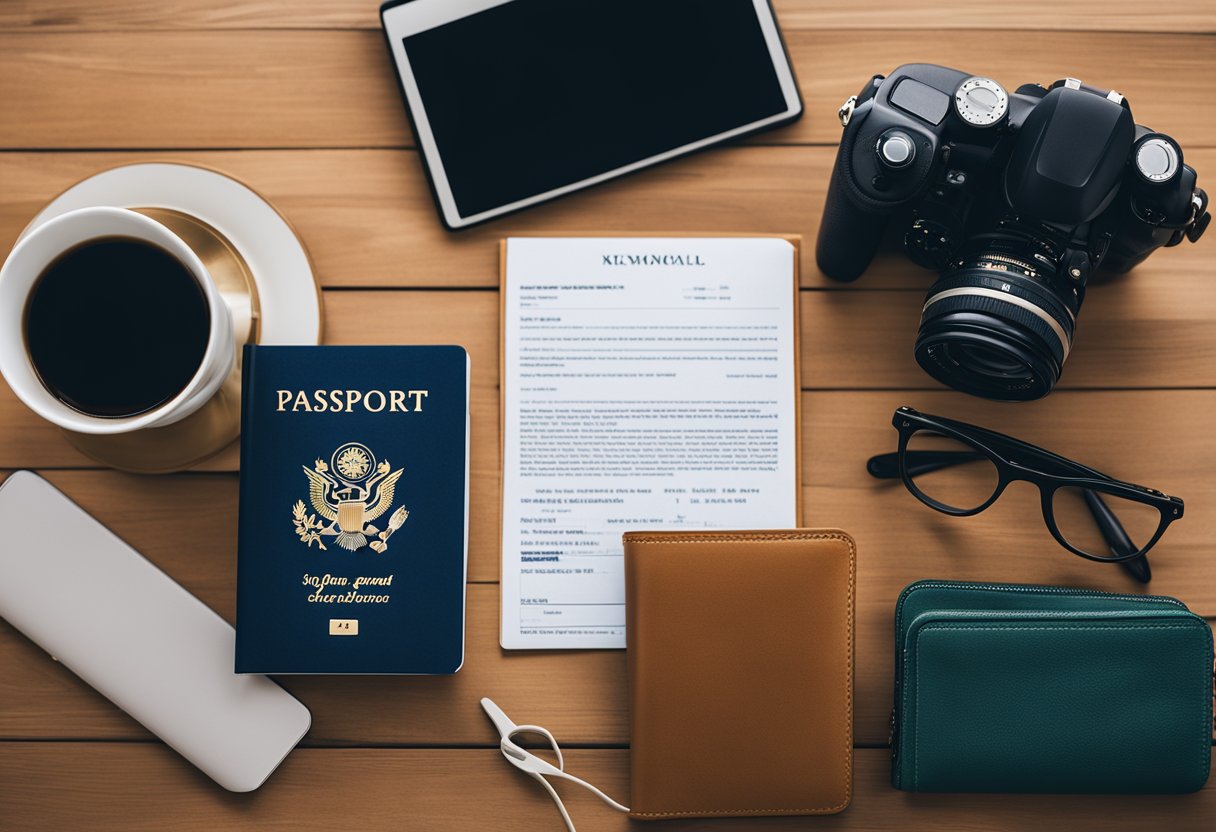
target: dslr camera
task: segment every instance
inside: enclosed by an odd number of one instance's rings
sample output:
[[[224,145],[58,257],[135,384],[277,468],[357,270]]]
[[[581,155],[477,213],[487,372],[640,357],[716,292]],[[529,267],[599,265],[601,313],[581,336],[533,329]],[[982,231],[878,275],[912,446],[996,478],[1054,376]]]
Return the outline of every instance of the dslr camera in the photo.
[[[1116,92],[1092,88],[1071,77],[1050,86],[1022,85],[1011,95],[994,80],[935,65],[908,63],[887,77],[875,76],[838,112],[844,131],[831,178],[816,250],[820,269],[835,280],[853,281],[868,267],[888,224],[896,223],[910,259],[941,274],[927,294],[914,347],[917,363],[934,378],[965,393],[1001,400],[1031,400],[1047,395],[1056,383],[1072,346],[1076,321],[1090,276],[1098,269],[1126,273],[1159,247],[1197,241],[1211,220],[1207,198],[1176,140],[1134,122],[1127,100]]]

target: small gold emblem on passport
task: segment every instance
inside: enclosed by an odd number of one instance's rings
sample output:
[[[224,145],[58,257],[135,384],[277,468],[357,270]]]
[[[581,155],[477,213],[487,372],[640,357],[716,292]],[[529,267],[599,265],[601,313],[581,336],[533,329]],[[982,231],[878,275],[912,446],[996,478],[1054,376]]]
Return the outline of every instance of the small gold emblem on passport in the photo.
[[[297,500],[293,507],[293,519],[297,536],[309,547],[315,542],[322,551],[327,549],[323,538],[331,536],[338,546],[353,552],[366,547],[382,555],[387,549],[387,540],[405,521],[410,513],[402,505],[390,517],[385,529],[381,530],[371,523],[391,508],[396,485],[404,469],[392,470],[387,459],[378,464],[372,451],[364,444],[349,442],[338,447],[332,454],[329,464],[317,457],[312,468],[302,466],[309,482],[309,500],[316,514],[309,514],[303,500]]]
[[[358,636],[358,619],[329,619],[329,635],[334,636]]]

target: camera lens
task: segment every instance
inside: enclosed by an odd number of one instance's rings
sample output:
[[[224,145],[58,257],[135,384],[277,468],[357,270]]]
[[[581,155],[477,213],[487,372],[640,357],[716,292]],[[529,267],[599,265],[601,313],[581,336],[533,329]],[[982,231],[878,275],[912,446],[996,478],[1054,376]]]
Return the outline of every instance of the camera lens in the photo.
[[[1043,397],[1055,386],[1069,352],[1082,296],[1069,281],[1058,279],[1054,260],[1039,253],[1042,248],[1031,237],[988,235],[976,239],[943,273],[927,294],[915,346],[915,359],[926,372],[948,386],[973,395],[1007,401],[1025,401]]]

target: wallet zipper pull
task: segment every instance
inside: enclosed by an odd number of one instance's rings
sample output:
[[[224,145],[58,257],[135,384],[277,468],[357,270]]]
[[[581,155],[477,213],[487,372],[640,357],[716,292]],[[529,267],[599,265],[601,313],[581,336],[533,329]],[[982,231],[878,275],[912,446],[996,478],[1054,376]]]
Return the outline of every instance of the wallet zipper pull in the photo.
[[[897,746],[895,741],[897,732],[896,727],[896,710],[894,705],[891,710],[890,718],[889,737],[888,741],[891,748],[892,760],[897,759]],[[1216,668],[1214,668],[1214,675],[1216,675]]]

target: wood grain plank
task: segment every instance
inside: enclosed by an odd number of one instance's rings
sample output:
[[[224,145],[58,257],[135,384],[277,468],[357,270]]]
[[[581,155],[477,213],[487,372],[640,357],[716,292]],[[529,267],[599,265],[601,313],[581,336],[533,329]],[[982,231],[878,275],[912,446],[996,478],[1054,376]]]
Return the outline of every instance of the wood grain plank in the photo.
[[[1092,290],[1080,320],[1075,349],[1066,366],[1058,389],[1202,388],[1216,386],[1216,332],[1211,325],[1216,303],[1210,292],[1194,295],[1164,290],[1153,280],[1139,276],[1114,281]],[[863,292],[802,292],[802,387],[809,390],[941,389],[916,366],[912,352],[923,297],[919,292],[887,290]],[[475,433],[494,434],[497,430],[490,418],[497,407],[498,327],[498,292],[326,292],[328,343],[363,344],[459,343],[471,350],[476,420],[484,422]],[[55,430],[21,405],[4,384],[0,383],[0,416],[12,429],[0,434],[0,467],[40,466],[45,467],[90,466],[88,460],[69,448]],[[207,470],[236,470],[235,453],[231,451],[201,466]]]
[[[1139,275],[1092,291],[1080,321],[1075,350],[1065,368],[1059,390],[1216,387],[1216,294],[1172,292],[1150,277]],[[497,488],[499,463],[498,432],[498,293],[441,291],[357,292],[325,292],[328,343],[369,344],[459,343],[469,349],[473,368],[473,502],[489,504],[482,496]],[[937,391],[941,388],[915,364],[912,353],[922,297],[918,291],[802,292],[802,386],[810,390],[861,390],[894,389]],[[68,444],[61,434],[22,405],[4,382],[0,385],[0,468],[37,467],[97,467]],[[210,471],[234,471],[238,466],[235,445],[198,467]]]
[[[1122,571],[1064,556],[1042,526],[1034,495],[1014,486],[995,507],[979,517],[955,520],[921,508],[899,485],[871,480],[863,468],[868,456],[894,449],[893,410],[904,404],[1008,432],[1113,474],[1152,485],[1188,500],[1188,511],[1159,545],[1153,590],[1180,594],[1207,614],[1216,615],[1216,586],[1202,579],[1211,567],[1207,537],[1216,520],[1216,485],[1206,468],[1216,449],[1208,424],[1216,391],[1176,391],[1058,392],[1029,409],[943,391],[808,392],[803,394],[804,483],[807,508],[804,522],[813,525],[843,525],[879,551],[877,564],[896,567],[884,589],[892,601],[899,588],[920,576],[950,576],[969,563],[968,576],[1017,580],[1018,569],[1032,567],[1040,580],[1070,584],[1090,583],[1122,592],[1127,585]],[[214,586],[201,577],[211,571],[212,551],[230,552],[235,544],[236,475],[201,473],[148,477],[103,470],[52,470],[44,474],[126,540],[193,586],[193,570],[207,570],[196,578],[210,604],[219,600],[208,592],[232,589],[232,574]],[[499,470],[497,463],[497,405],[475,402],[475,464],[471,484],[470,581],[498,581]],[[1015,563],[979,555],[946,556],[937,549],[984,553],[987,549],[1022,552]],[[924,552],[924,561],[906,563],[898,551],[906,546]],[[196,513],[192,505],[219,508]],[[875,525],[869,514],[885,519]]]
[[[19,830],[57,832],[67,829],[125,832],[240,830],[284,829],[449,830],[558,830],[562,825],[555,807],[539,786],[506,764],[496,749],[303,749],[293,752],[259,792],[228,794],[161,745],[0,743],[0,782],[5,783],[4,818]],[[1127,796],[1085,795],[909,795],[889,787],[889,753],[878,748],[855,751],[853,802],[846,811],[829,819],[783,818],[664,821],[662,829],[676,831],[802,830],[821,825],[843,830],[934,829],[965,830],[1023,830],[1031,828],[1130,830],[1158,829],[1166,818],[1171,832],[1209,829],[1216,806],[1216,777],[1202,791],[1187,795]],[[627,802],[629,790],[629,759],[625,749],[573,749],[566,752],[568,769]],[[641,829],[580,788],[558,787],[574,820],[583,831]]]
[[[628,735],[624,651],[589,651],[505,653],[498,647],[498,586],[470,584],[468,594],[466,663],[457,675],[424,677],[358,676],[280,677],[281,683],[313,711],[313,723],[306,740],[307,744],[398,743],[432,745],[494,744],[497,735],[477,704],[482,696],[491,696],[505,708],[551,718],[550,728],[567,742],[626,743]],[[0,654],[7,672],[0,679],[0,737],[148,738],[145,730],[6,624],[0,621]],[[231,549],[217,550],[217,555],[200,568],[209,575],[196,582],[192,567],[167,571],[231,622],[233,618],[235,560]],[[226,584],[218,592],[211,580]]]
[[[1154,579],[1147,591],[1178,596],[1202,615],[1216,616],[1216,591],[1211,576],[1210,529],[1216,526],[1216,485],[1207,469],[1216,447],[1205,418],[1216,405],[1216,391],[1057,393],[1030,411],[950,393],[807,393],[804,399],[805,526],[842,527],[855,536],[859,548],[856,731],[859,742],[885,742],[891,690],[891,620],[896,594],[908,583],[923,578],[1044,583],[1127,592],[1146,592],[1116,567],[1084,561],[1061,550],[1044,528],[1035,492],[1013,485],[998,504],[974,519],[948,518],[921,506],[896,483],[874,481],[863,471],[866,458],[895,448],[890,413],[902,403],[1010,432],[1099,468],[1182,495],[1188,502],[1188,515],[1174,525],[1152,555]],[[284,683],[314,711],[313,743],[472,743],[492,740],[475,707],[480,696],[491,695],[503,705],[536,712],[535,718],[571,742],[625,742],[626,733],[624,655],[618,651],[504,653],[498,646],[498,587],[489,583],[469,586],[467,659],[463,671],[450,678],[289,677]],[[54,471],[48,478],[222,615],[232,621],[235,595],[236,479],[230,475],[185,475],[151,478],[96,471]],[[0,737],[131,737],[143,733],[64,669],[50,663],[39,650],[4,625],[0,635]],[[497,481],[475,484],[469,578],[494,582],[498,577]],[[540,681],[561,695],[538,695]]]
[[[413,143],[380,31],[250,30],[47,32],[30,29],[0,34],[0,148],[404,147]],[[1030,32],[993,26],[982,30],[938,29],[931,53],[937,62],[992,76],[1012,89],[1027,81],[1047,84],[1068,74],[1126,94],[1141,121],[1172,134],[1186,149],[1214,144],[1216,109],[1193,106],[1206,95],[1206,81],[1216,70],[1216,41],[1206,35],[1048,32]],[[756,139],[763,143],[837,143],[840,132],[835,110],[874,74],[894,70],[893,56],[926,56],[925,33],[905,30],[849,32],[796,29],[787,32],[788,46],[805,99],[806,116],[796,124]]]
[[[497,547],[498,533],[500,452],[498,436],[498,293],[408,292],[369,296],[365,293],[329,292],[326,299],[326,335],[329,343],[356,344],[424,344],[459,343],[469,351],[472,368],[471,431],[471,501],[485,521],[471,529],[470,548]],[[6,383],[0,380],[0,468],[97,468],[97,464],[71,446],[57,428],[34,415],[14,395]],[[202,471],[237,471],[240,451],[235,443],[197,468]],[[137,487],[141,477],[128,479],[116,474],[118,481],[98,486],[103,492],[115,487],[119,492]],[[231,490],[235,500],[235,477]],[[155,485],[146,493],[155,494]],[[368,309],[376,310],[369,318]]]
[[[690,157],[463,233],[446,232],[439,223],[416,154],[409,151],[353,150],[136,153],[87,152],[51,153],[0,152],[0,246],[5,253],[39,208],[61,191],[100,169],[158,157],[224,169],[263,193],[285,213],[307,243],[321,281],[328,287],[498,287],[498,239],[511,234],[681,232],[789,233],[803,235],[802,264],[803,286],[856,289],[896,288],[926,290],[933,274],[914,266],[898,249],[898,238],[889,242],[866,275],[853,284],[839,284],[824,277],[815,266],[814,251],[834,148],[736,147]],[[1209,239],[1156,253],[1125,280],[1181,305],[1195,304],[1196,314],[1212,316],[1216,296],[1207,290],[1216,267],[1216,245]],[[1201,176],[1216,176],[1216,150],[1204,149],[1186,153]],[[1083,312],[1081,339],[1089,324]],[[1093,298],[1109,290],[1097,286]]]
[[[1133,0],[1070,0],[1066,4],[1048,0],[1021,0],[1017,3],[991,3],[982,5],[983,20],[993,28],[1018,29],[1027,27],[1042,31],[1073,30],[1087,31],[1182,32],[1210,32],[1216,30],[1216,17],[1210,9],[1198,5],[1187,8],[1148,7]],[[976,21],[977,6],[967,0],[941,0],[923,3],[891,4],[883,0],[853,0],[847,3],[832,3],[819,0],[773,0],[782,29],[915,29],[933,33],[945,30],[971,28]]]
[[[467,650],[465,667],[452,677],[375,677],[345,676],[283,677],[279,680],[312,711],[313,725],[303,744],[311,747],[384,744],[428,746],[494,744],[498,738],[477,703],[488,695],[513,716],[546,725],[566,744],[627,744],[629,735],[624,651],[542,651],[506,653],[498,648],[498,587],[487,585],[468,586]],[[43,739],[144,740],[151,737],[143,728],[6,624],[0,621],[0,657],[7,672],[0,679],[0,739],[38,740]],[[878,599],[862,585],[859,591],[857,661],[855,677],[855,739],[859,744],[879,745],[887,743],[892,683],[891,621],[894,597]],[[231,620],[231,600],[215,606]],[[1013,579],[1040,581],[1033,572],[1024,571]]]
[[[199,2],[165,2],[161,0],[109,0],[101,4],[87,0],[8,0],[0,6],[0,30],[79,31],[83,30],[146,29],[279,28],[370,29],[379,28],[378,4],[359,0],[295,0],[286,6],[276,0],[203,0]],[[1216,29],[1216,20],[1198,4],[1154,6],[1135,0],[1074,0],[1066,4],[1044,0],[1024,0],[1015,5],[996,4],[984,9],[984,22],[993,28],[1018,28],[1030,25],[1047,30],[1189,32],[1209,32]],[[911,29],[935,31],[975,26],[974,3],[961,0],[893,5],[882,0],[860,0],[847,4],[824,3],[817,0],[775,0],[774,4],[782,29]]]
[[[1077,322],[1074,343],[1057,387],[1063,389],[1182,387],[1216,387],[1216,332],[1209,304],[1216,306],[1216,293],[1164,286],[1171,279],[1164,274],[1174,253],[1169,251],[1134,275],[1121,276],[1091,286]],[[805,389],[941,389],[940,385],[916,365],[913,349],[925,296],[921,291],[803,292],[802,384]],[[1148,279],[1149,272],[1157,272],[1160,279]]]

